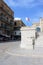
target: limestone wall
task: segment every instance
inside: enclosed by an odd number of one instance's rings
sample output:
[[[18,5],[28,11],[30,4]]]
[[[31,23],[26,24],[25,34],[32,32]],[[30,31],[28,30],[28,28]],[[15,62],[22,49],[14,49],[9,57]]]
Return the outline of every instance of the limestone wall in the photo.
[[[40,24],[41,32],[43,32],[43,18],[40,18]]]

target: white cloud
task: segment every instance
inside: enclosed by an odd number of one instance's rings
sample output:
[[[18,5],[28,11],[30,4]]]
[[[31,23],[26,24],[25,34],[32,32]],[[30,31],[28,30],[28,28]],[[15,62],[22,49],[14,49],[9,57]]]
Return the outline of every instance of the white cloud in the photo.
[[[12,0],[4,0],[8,5],[13,6],[15,5],[13,4],[17,4]]]
[[[9,6],[18,7],[32,7],[36,5],[38,4],[33,2],[36,0],[15,0],[17,1],[11,0],[4,0]]]
[[[38,5],[43,5],[43,0],[4,0],[9,6],[16,7],[28,7],[29,8],[34,7]]]
[[[21,18],[14,18],[14,20],[21,20]]]

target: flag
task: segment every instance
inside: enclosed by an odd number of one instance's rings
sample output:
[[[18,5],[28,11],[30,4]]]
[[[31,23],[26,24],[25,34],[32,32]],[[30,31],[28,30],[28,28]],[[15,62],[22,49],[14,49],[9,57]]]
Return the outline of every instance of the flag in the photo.
[[[27,17],[26,16],[26,21],[30,21],[31,20]]]

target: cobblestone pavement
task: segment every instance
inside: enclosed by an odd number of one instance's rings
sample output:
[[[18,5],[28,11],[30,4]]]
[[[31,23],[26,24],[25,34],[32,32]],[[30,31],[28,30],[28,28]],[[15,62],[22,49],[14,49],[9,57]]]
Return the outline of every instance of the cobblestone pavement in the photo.
[[[39,55],[38,52],[37,50],[32,50],[31,51],[23,49],[20,48],[20,41],[15,41],[17,42],[12,42],[0,43],[0,65],[43,65],[43,52],[42,54],[43,50],[41,53],[42,55],[40,57],[40,52],[39,50]],[[42,51],[43,49],[43,48],[41,49]],[[37,51],[37,53],[35,53],[36,51]],[[38,56],[36,55],[38,54]]]

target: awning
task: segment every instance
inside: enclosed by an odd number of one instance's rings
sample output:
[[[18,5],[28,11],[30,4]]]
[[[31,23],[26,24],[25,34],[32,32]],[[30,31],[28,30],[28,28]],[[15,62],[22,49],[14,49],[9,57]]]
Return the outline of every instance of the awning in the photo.
[[[0,34],[1,35],[7,37],[11,37],[5,34]]]

